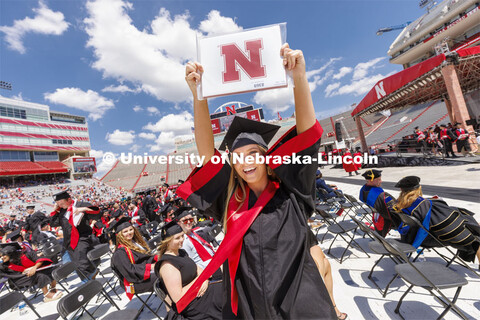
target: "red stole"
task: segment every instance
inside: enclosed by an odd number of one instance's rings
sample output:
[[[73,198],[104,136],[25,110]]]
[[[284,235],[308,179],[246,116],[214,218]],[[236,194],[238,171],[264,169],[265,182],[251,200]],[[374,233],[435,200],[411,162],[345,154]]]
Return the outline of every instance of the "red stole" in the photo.
[[[74,225],[73,218],[73,207],[74,203],[72,203],[67,210],[67,212],[70,212],[69,217],[69,224],[71,225],[71,229],[70,246],[72,249],[73,250],[75,249],[78,243],[79,239],[79,233],[77,229]]]
[[[133,283],[128,282],[125,278],[123,280],[126,294],[129,300],[132,300],[133,297],[135,292]],[[135,265],[135,261],[132,253],[130,249],[127,247],[123,245],[119,245],[118,248],[124,248],[131,263]]]
[[[243,237],[265,205],[272,199],[279,187],[279,182],[269,181],[268,185],[261,194],[252,208],[248,210],[248,200],[249,188],[246,189],[247,196],[241,208],[238,209],[239,204],[233,195],[229,202],[228,209],[227,232],[224,239],[220,245],[212,260],[190,288],[176,304],[177,312],[181,313],[197,295],[201,286],[221,265],[228,258],[231,287],[231,302],[233,314],[237,315],[238,305],[238,295],[234,281],[241,253],[243,241]]]
[[[206,261],[212,259],[212,256],[198,240],[194,238],[187,234],[186,233],[187,236],[190,240],[202,261]],[[195,235],[200,238],[197,234]]]

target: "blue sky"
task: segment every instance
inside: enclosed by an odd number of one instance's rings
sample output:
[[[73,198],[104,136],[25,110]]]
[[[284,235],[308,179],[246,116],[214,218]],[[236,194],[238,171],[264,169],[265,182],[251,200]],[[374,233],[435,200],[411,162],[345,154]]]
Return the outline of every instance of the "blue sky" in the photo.
[[[93,155],[100,158],[104,152],[165,153],[173,150],[173,138],[190,134],[193,123],[190,96],[184,77],[184,63],[196,57],[195,34],[210,35],[287,21],[287,40],[292,48],[302,49],[306,58],[310,84],[318,119],[346,110],[354,103],[358,103],[374,83],[392,73],[400,71],[403,67],[390,64],[386,52],[400,30],[376,36],[377,29],[415,20],[425,12],[418,7],[418,1],[341,1],[150,1],[94,0],[90,1],[64,0],[60,1],[0,0],[0,80],[13,83],[13,91],[0,90],[0,95],[48,105],[54,110],[87,116]],[[213,99],[210,103],[210,111],[231,100],[262,106],[267,120],[275,118],[278,111],[285,118],[293,113],[292,94],[287,88]],[[106,169],[99,161],[99,170]]]

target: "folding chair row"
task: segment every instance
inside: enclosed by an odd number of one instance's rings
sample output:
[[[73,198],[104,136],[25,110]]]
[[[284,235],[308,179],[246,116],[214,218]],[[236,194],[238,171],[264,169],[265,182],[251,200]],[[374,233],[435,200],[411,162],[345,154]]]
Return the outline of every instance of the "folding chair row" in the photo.
[[[478,277],[480,278],[480,274],[472,268],[460,257],[458,255],[459,252],[455,253],[446,245],[440,241],[437,237],[424,227],[422,223],[416,218],[406,214],[402,213],[395,212],[394,214],[398,216],[403,223],[413,228],[413,227],[420,228],[427,232],[428,235],[437,243],[439,247],[443,248],[453,256],[451,258],[447,257],[436,250],[436,248],[432,246],[428,247],[423,247],[431,249],[436,252],[439,256],[447,262],[447,267],[451,265],[455,261],[460,265],[466,268]],[[480,234],[480,227],[468,224],[465,226],[468,228],[475,228],[479,229],[479,230],[471,230],[476,233]]]
[[[153,297],[154,291],[152,291],[145,300],[140,297],[140,294],[145,293],[149,293],[147,292],[134,292],[133,295],[142,303],[142,307],[138,310],[134,318],[132,319],[137,319],[140,315],[144,309],[145,307],[151,312],[159,319],[164,319],[158,315],[158,311],[162,305],[163,303],[163,299],[162,301],[155,311],[148,305],[148,301]],[[116,277],[120,284],[120,286],[122,286],[123,280],[123,278],[119,272],[115,268],[112,263],[111,268],[113,273],[115,277]]]
[[[24,301],[32,310],[38,318],[42,318],[41,317],[38,313],[35,308],[31,303],[25,296],[24,294],[19,291],[12,291],[4,295],[0,296],[0,315],[11,309],[16,306],[16,305],[22,301]]]
[[[325,238],[326,234],[329,232],[335,235],[333,240],[332,240],[328,249],[327,254],[330,254],[332,246],[339,235],[347,244],[340,258],[335,257],[333,258],[339,259],[339,263],[341,264],[347,251],[350,246],[354,245],[362,251],[369,257],[370,257],[368,253],[363,249],[359,243],[355,241],[355,234],[358,227],[354,222],[349,221],[345,221],[337,222],[335,217],[321,210],[316,210],[319,214],[316,218],[321,219],[328,225],[326,231],[321,240],[321,244]],[[348,233],[352,230],[352,234]]]
[[[362,222],[355,218],[351,218],[363,232],[370,237],[373,241],[369,242],[368,245],[371,251],[382,256],[375,262],[370,271],[368,277],[376,287],[383,297],[386,297],[389,287],[398,276],[396,272],[392,279],[388,283],[384,290],[379,286],[372,275],[375,268],[386,255],[388,257],[396,264],[402,263],[395,257],[397,256],[392,256],[388,250],[386,250],[380,240],[377,240],[377,237],[381,237],[376,231],[371,229],[366,225]],[[386,239],[386,241],[392,242],[396,244],[400,250],[401,250],[410,258],[411,254],[417,251],[412,245],[400,242],[394,239]]]

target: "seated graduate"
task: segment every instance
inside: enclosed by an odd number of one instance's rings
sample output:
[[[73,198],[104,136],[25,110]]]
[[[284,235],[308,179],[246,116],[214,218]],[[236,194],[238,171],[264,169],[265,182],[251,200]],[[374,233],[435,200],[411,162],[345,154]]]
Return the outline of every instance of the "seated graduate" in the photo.
[[[175,220],[182,229],[185,234],[182,249],[186,251],[189,257],[199,266],[203,269],[206,267],[212,258],[215,252],[213,246],[209,243],[193,230],[194,222],[193,211],[193,207],[179,207],[174,214],[175,216]]]
[[[44,296],[44,302],[47,302],[59,299],[63,293],[55,289],[56,282],[51,275],[53,268],[49,268],[42,270],[37,269],[48,266],[52,264],[52,260],[45,258],[39,258],[33,250],[24,253],[17,242],[11,242],[13,243],[2,244],[1,254],[2,262],[0,265],[0,277],[7,277],[11,288],[22,288],[36,286],[42,289]],[[50,284],[50,290],[46,287]]]
[[[131,223],[129,217],[123,217],[112,227],[116,235],[116,247],[112,259],[112,266],[122,278],[127,296],[131,301],[134,293],[152,292],[154,283],[157,278],[153,272],[155,264],[157,260],[157,256],[152,255],[147,244],[138,230]]]
[[[332,198],[336,196],[335,190],[328,185],[326,183],[324,179],[322,179],[322,174],[320,170],[317,170],[316,173],[316,183],[315,181],[316,188],[318,192],[317,193],[318,197],[323,201],[328,200],[326,199]],[[324,190],[326,192],[321,192],[320,190]]]
[[[363,202],[376,210],[373,216],[373,222],[375,229],[381,236],[385,237],[392,228],[396,229],[400,223],[399,218],[391,214],[388,207],[393,205],[394,197],[384,191],[381,187],[382,180],[381,177],[381,170],[369,169],[362,174],[362,175],[367,181],[365,185],[360,189],[359,199]]]
[[[204,281],[196,297],[184,309],[179,315],[177,311],[176,304],[196,280],[203,270],[189,257],[185,250],[181,249],[184,241],[184,233],[179,225],[174,220],[165,226],[162,230],[162,236],[163,240],[158,249],[159,253],[159,261],[155,266],[155,273],[161,280],[161,284],[168,295],[172,308],[168,313],[166,319],[222,319],[223,292],[223,288],[218,281],[212,281],[211,285],[208,280]]]
[[[479,224],[473,217],[473,213],[463,209],[453,208],[447,205],[444,200],[437,198],[427,199],[423,198],[422,189],[420,185],[420,178],[415,176],[408,176],[401,179],[395,186],[402,190],[394,208],[398,212],[410,215],[418,219],[428,231],[443,243],[459,250],[459,255],[463,260],[474,262],[475,256],[480,263],[480,242],[478,238],[479,234],[472,234],[473,228],[469,230],[468,225],[478,228]],[[439,246],[435,240],[428,236],[427,232],[420,228],[412,228],[402,224],[398,230],[402,236],[402,241],[409,243],[417,248],[421,245],[435,246]]]

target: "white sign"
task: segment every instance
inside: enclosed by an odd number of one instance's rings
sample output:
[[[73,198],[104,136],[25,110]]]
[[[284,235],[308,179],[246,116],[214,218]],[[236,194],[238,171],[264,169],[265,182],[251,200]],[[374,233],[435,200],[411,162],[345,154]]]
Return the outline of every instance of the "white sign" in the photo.
[[[197,38],[197,50],[198,60],[205,68],[199,88],[200,94],[205,98],[283,87],[288,85],[286,72],[280,52],[284,39],[282,39],[282,30],[285,24],[269,26],[247,30],[241,32],[218,36]]]

